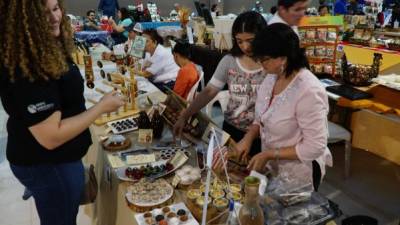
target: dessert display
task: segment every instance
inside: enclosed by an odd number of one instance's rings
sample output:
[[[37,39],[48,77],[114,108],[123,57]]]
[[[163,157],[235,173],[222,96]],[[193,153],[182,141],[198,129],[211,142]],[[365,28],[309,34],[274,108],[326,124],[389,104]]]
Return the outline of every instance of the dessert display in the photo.
[[[174,157],[169,160],[160,160],[144,165],[136,165],[121,167],[116,170],[116,174],[118,178],[124,181],[137,181],[143,178],[150,178],[155,179],[169,174],[173,172],[177,169],[184,165],[188,159],[188,158],[185,154],[181,152],[177,152]]]
[[[131,117],[127,117],[129,118],[126,118],[110,122],[107,123],[107,125],[111,128],[113,133],[116,134],[120,134],[136,130],[138,129],[138,118]]]
[[[214,199],[213,204],[213,206],[217,208],[220,211],[222,211],[228,207],[229,201],[225,198],[221,197],[221,198]]]
[[[197,198],[196,201],[197,206],[202,208],[205,202],[205,197],[203,196],[201,196]],[[209,207],[210,202],[211,204],[212,199],[209,197],[207,200],[207,204]]]
[[[170,163],[167,162],[167,163],[155,166],[148,165],[144,166],[142,166],[139,168],[132,167],[128,167],[125,169],[125,173],[126,177],[136,180],[143,179],[141,178],[155,176],[159,176],[165,173],[167,173],[173,170],[174,166]]]
[[[201,172],[199,168],[194,168],[191,166],[187,166],[189,165],[185,166],[181,169],[176,171],[176,175],[180,178],[180,184],[185,185],[189,185],[198,180],[201,178]]]
[[[128,149],[131,145],[131,141],[127,138],[126,138],[122,135],[111,135],[108,139],[103,142],[102,144],[105,150],[112,151],[118,151]]]
[[[151,225],[155,224],[162,225],[182,225],[184,224],[197,225],[199,224],[190,212],[184,203],[178,203],[161,208],[157,208],[140,214],[136,214],[135,217],[138,225]],[[149,218],[145,216],[151,215]]]
[[[169,200],[173,196],[174,190],[171,185],[167,183],[164,179],[158,179],[152,182],[146,179],[141,179],[140,181],[134,184],[129,186],[126,195],[126,197],[129,203],[137,207],[150,207],[159,205]],[[149,217],[149,214],[145,213],[143,216]],[[164,214],[166,212],[163,210]]]

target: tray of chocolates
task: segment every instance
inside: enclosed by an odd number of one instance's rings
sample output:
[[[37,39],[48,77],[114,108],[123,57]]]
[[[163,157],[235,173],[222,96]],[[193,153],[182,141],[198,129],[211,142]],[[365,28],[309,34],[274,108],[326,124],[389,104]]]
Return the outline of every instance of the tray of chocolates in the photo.
[[[154,225],[158,224],[163,225],[200,225],[183,202],[179,203],[160,208],[153,209],[153,210],[138,214],[134,215],[138,225]]]
[[[111,131],[115,134],[119,134],[126,133],[132,131],[134,131],[138,129],[138,118],[136,117],[130,117],[126,118],[109,122],[106,124],[113,130]]]

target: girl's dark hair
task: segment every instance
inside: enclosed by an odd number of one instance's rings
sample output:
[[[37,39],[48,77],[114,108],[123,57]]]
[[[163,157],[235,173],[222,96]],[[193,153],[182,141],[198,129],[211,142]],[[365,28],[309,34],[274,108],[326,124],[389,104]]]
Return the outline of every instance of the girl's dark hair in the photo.
[[[91,13],[95,13],[95,10],[91,9],[92,10],[88,10],[86,14],[88,17]]]
[[[163,44],[163,39],[158,33],[155,29],[147,29],[149,30],[145,30],[144,29],[143,34],[146,34],[151,37],[150,38],[158,44],[164,45]]]
[[[266,28],[267,24],[263,16],[257,12],[253,11],[246,11],[248,12],[241,13],[235,20],[232,27],[232,35],[233,45],[230,51],[230,55],[237,57],[237,56],[241,56],[244,54],[237,43],[236,36],[239,33],[253,33],[255,34],[260,31]]]
[[[121,12],[121,16],[120,20],[122,21],[130,17],[129,14],[129,12],[127,8],[123,7],[122,7],[118,10]]]
[[[253,57],[258,61],[262,59],[267,56],[272,58],[285,57],[287,58],[287,64],[284,72],[286,77],[289,77],[293,72],[303,68],[309,68],[308,61],[304,49],[301,49],[299,43],[299,39],[296,33],[288,25],[281,23],[277,23],[268,26],[257,34],[253,42],[252,48],[253,52]]]
[[[190,44],[186,42],[178,40],[175,45],[172,51],[174,53],[176,53],[185,58],[190,59],[191,57],[191,55]]]

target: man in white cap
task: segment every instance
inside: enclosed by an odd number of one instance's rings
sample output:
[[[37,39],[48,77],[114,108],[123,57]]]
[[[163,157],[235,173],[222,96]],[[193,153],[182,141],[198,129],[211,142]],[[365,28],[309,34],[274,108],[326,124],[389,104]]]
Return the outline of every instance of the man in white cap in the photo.
[[[136,23],[129,31],[128,36],[128,40],[124,43],[127,48],[127,52],[130,52],[134,42],[137,35],[141,35],[143,33],[143,29],[141,24],[140,23]],[[112,55],[115,54],[112,52],[103,52],[102,54],[103,60],[110,60]]]
[[[174,9],[172,9],[169,15],[171,18],[177,18],[179,14],[180,7],[181,6],[177,3],[174,4]]]
[[[256,1],[255,3],[255,7],[251,10],[254,11],[255,11],[261,14],[263,13],[263,9],[262,5],[260,1]]]

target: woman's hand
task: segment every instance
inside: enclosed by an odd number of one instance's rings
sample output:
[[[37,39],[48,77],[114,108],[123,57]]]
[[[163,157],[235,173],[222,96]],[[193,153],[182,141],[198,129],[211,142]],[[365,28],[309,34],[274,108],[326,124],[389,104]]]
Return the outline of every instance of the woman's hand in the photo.
[[[99,104],[99,106],[103,112],[104,113],[115,112],[113,111],[119,110],[117,109],[125,104],[125,100],[124,97],[119,95],[118,92],[114,91],[113,91],[109,93],[108,93],[103,96],[98,104]]]
[[[248,167],[248,170],[254,170],[258,172],[264,172],[266,164],[267,164],[268,160],[270,160],[270,159],[269,155],[267,151],[263,151],[263,152],[256,154],[258,155],[253,156],[249,163]]]
[[[247,140],[243,139],[235,145],[235,149],[238,155],[238,160],[240,160],[242,162],[246,162],[250,151],[251,145],[253,143],[249,143]]]

